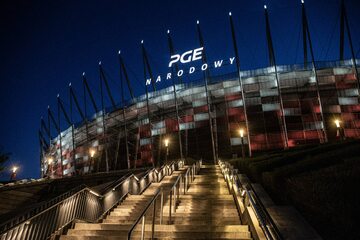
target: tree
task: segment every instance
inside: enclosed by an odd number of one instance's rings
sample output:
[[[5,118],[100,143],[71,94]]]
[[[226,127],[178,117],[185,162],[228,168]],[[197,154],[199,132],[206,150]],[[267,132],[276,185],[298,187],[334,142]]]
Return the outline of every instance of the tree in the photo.
[[[9,158],[10,157],[10,153],[6,153],[2,151],[4,150],[1,148],[0,149],[0,172],[2,172],[3,171],[5,167],[4,166],[6,162]]]

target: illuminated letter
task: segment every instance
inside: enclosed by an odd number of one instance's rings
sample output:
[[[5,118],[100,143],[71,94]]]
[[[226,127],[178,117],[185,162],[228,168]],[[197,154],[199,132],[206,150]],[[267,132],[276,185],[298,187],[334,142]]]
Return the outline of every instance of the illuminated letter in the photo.
[[[177,74],[178,78],[179,77],[183,75],[183,70],[179,70]]]
[[[230,64],[233,64],[235,57],[231,57],[233,58],[230,58]]]
[[[208,68],[208,64],[204,63],[201,67],[202,72],[203,71],[207,69]]]
[[[215,68],[217,68],[222,66],[223,60],[219,60],[221,61],[215,61],[214,64]]]
[[[151,84],[151,77],[150,79],[146,79],[146,86]]]
[[[156,80],[156,84],[158,82],[161,82],[161,76],[159,75]]]
[[[167,73],[167,78],[166,76],[167,81],[169,79],[171,79],[171,75],[173,75],[171,73]]]
[[[187,51],[182,54],[180,60],[181,63],[187,63],[191,61],[192,57],[191,52],[192,54],[192,50],[188,51]],[[187,55],[188,57],[185,59],[184,59]]]
[[[193,61],[200,60],[202,57],[202,53],[203,47],[199,48],[198,48],[193,51],[193,55],[192,59]]]
[[[172,55],[170,60],[171,60],[169,64],[169,67],[172,67],[172,64],[178,62],[180,58],[180,55],[178,54],[174,54],[176,55]]]
[[[189,72],[189,74],[191,74],[195,72],[195,67],[190,67]]]

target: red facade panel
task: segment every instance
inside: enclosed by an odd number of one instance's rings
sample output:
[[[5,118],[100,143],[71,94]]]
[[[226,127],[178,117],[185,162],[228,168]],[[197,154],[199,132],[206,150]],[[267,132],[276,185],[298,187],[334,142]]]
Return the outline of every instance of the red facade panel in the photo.
[[[194,114],[206,112],[208,112],[208,106],[206,105],[198,107],[194,107]]]
[[[342,105],[341,108],[342,112],[348,112],[346,113],[353,112],[360,112],[360,105]]]
[[[319,139],[319,133],[320,135],[319,131],[313,130],[309,130],[311,131],[305,131],[305,135],[306,139]]]
[[[188,115],[181,117],[181,122],[186,123],[195,121],[194,120],[194,116],[192,115]]]
[[[288,138],[291,139],[295,139],[299,140],[304,139],[304,132],[302,131],[291,131],[289,132],[288,133]]]
[[[242,98],[240,94],[237,94],[233,95],[225,95],[225,101],[231,101],[239,99],[243,99]]]
[[[178,127],[178,123],[176,119],[166,119],[165,122],[165,124],[167,132],[175,132],[179,130]]]
[[[228,108],[228,116],[241,115],[245,114],[244,113],[243,108]]]

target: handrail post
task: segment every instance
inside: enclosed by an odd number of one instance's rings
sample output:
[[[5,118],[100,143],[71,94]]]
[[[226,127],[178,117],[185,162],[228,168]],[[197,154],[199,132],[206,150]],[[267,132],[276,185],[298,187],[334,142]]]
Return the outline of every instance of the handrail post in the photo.
[[[173,199],[174,197],[173,202],[173,210],[175,214],[176,206],[176,186],[174,186],[173,191],[174,191],[173,194]]]
[[[193,164],[190,169],[190,179],[192,183],[193,181]]]
[[[179,202],[180,188],[180,185],[181,187],[180,181],[177,185],[177,203],[176,206]],[[181,178],[180,177],[180,179],[181,179]]]
[[[187,178],[187,174],[185,174],[183,183],[184,191],[184,196],[186,193],[186,184]]]
[[[144,240],[145,230],[145,214],[142,219],[142,229],[141,236],[141,240]]]
[[[172,203],[172,190],[170,190],[169,201],[170,201],[169,204],[169,217],[168,224],[171,224],[171,217]]]
[[[161,198],[160,213],[160,226],[162,224],[163,214],[163,209],[164,197],[164,193],[162,189],[161,190]]]
[[[155,222],[156,206],[156,199],[153,203],[153,209],[152,224],[152,233],[151,237],[152,235],[151,239],[153,240],[154,238]]]

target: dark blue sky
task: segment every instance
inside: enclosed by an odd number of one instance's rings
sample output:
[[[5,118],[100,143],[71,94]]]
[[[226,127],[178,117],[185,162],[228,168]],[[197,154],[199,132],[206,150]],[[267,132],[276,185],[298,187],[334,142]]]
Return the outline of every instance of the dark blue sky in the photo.
[[[0,135],[0,145],[8,152],[12,153],[10,164],[20,165],[19,177],[39,177],[39,146],[37,133],[41,115],[46,116],[47,104],[56,109],[56,94],[60,94],[64,101],[68,102],[68,83],[71,82],[81,97],[81,75],[84,70],[99,102],[98,60],[102,61],[105,69],[111,78],[110,83],[114,95],[119,102],[119,92],[117,52],[121,48],[137,95],[143,93],[144,87],[140,85],[143,75],[140,42],[143,38],[155,73],[166,73],[169,58],[166,35],[167,28],[171,30],[176,49],[180,52],[199,47],[196,35],[196,20],[199,19],[203,31],[208,58],[212,60],[233,55],[228,20],[228,12],[232,11],[236,27],[241,60],[243,69],[252,69],[267,66],[267,53],[264,28],[263,1],[259,0],[243,1],[203,1],[184,0],[178,1],[140,1],[136,0],[118,1],[12,1],[0,3]],[[274,45],[278,64],[289,64],[300,63],[302,58],[301,37],[300,0],[274,0],[265,2],[268,6],[272,28]],[[315,59],[320,60],[338,60],[339,24],[339,0],[307,0],[306,5],[315,52]],[[360,47],[360,3],[356,0],[346,2],[356,52]],[[5,179],[10,176],[7,171],[0,178]],[[350,56],[347,49],[346,56]]]

